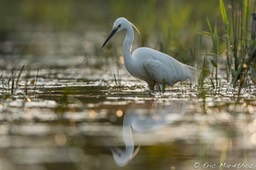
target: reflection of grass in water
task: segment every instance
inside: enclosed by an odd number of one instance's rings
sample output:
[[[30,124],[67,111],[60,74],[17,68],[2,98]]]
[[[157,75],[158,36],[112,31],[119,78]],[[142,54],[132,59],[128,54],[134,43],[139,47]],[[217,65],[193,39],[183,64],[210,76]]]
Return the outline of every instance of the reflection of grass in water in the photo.
[[[68,100],[69,102],[68,97],[68,92],[69,94],[68,90],[64,91],[63,92],[63,93],[61,97],[59,98],[58,105],[55,109],[55,113],[56,113],[61,116],[68,110]]]

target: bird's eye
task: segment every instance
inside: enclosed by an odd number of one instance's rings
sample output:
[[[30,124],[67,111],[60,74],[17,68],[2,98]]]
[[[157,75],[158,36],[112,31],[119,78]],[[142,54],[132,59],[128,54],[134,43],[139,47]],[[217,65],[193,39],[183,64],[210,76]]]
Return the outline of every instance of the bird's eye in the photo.
[[[121,26],[121,24],[119,24],[118,27],[119,29]]]

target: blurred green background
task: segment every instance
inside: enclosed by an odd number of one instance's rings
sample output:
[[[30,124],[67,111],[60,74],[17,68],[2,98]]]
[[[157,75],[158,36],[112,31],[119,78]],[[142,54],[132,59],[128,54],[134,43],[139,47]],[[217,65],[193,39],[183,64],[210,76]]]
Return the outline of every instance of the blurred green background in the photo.
[[[107,0],[109,1],[99,0],[90,1],[88,0],[46,0],[42,1],[34,0],[22,0],[16,1],[2,0],[0,3],[0,24],[1,34],[5,31],[16,30],[25,25],[35,26],[50,27],[56,31],[65,30],[76,30],[86,25],[90,24],[102,26],[120,16],[123,16],[128,18],[140,27],[141,31],[158,27],[166,27],[166,25],[172,25],[174,30],[189,27],[193,28],[197,23],[205,19],[205,17],[214,18],[219,15],[218,1],[194,0],[143,0],[139,1],[133,0],[128,1],[120,0]]]
[[[5,50],[6,46],[5,41],[20,41],[20,44],[27,44],[28,38],[24,38],[23,33],[28,37],[36,32],[51,32],[55,33],[66,32],[72,32],[79,35],[84,34],[91,30],[100,32],[105,34],[95,34],[99,38],[95,43],[99,46],[107,35],[111,30],[114,20],[120,16],[124,16],[134,23],[141,33],[141,37],[136,39],[139,46],[148,46],[179,57],[181,61],[188,60],[187,56],[192,56],[190,60],[193,60],[198,44],[202,44],[199,49],[206,49],[211,45],[204,43],[199,43],[199,32],[203,30],[208,30],[206,19],[207,17],[213,25],[221,23],[221,16],[218,0],[211,1],[205,0],[134,0],[127,1],[123,0],[110,0],[106,1],[102,0],[46,0],[42,1],[34,0],[21,0],[17,1],[3,0],[0,3],[0,54],[12,54],[14,50]],[[41,43],[35,40],[32,48],[31,43],[21,50],[16,49],[15,53],[28,54],[39,54],[44,53],[47,49],[37,51],[34,47],[36,43]],[[225,1],[228,10],[232,0]],[[58,45],[56,50],[61,51],[62,45]],[[221,28],[217,30],[222,32]],[[185,55],[185,59],[181,58]],[[70,38],[66,37],[67,41]],[[44,38],[48,38],[46,35]]]
[[[41,28],[42,29],[49,28],[55,31],[70,31],[85,30],[88,26],[92,25],[100,27],[103,26],[110,26],[117,17],[123,16],[134,22],[141,31],[143,36],[148,36],[153,29],[157,30],[162,29],[167,32],[170,27],[173,35],[186,31],[194,30],[198,23],[205,21],[206,15],[211,19],[216,19],[216,17],[220,16],[218,4],[218,1],[194,0],[142,0],[138,1],[134,0],[127,1],[121,0],[110,0],[106,1],[102,0],[96,0],[92,1],[88,0],[46,0],[42,1],[34,0],[22,0],[16,1],[2,0],[0,3],[0,31],[2,36],[6,33],[26,28],[35,29]]]

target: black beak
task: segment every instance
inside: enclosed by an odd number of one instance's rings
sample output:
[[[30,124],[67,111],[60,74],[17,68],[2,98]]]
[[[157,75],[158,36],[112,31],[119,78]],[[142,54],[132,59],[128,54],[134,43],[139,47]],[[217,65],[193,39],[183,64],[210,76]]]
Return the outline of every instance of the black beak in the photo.
[[[112,31],[107,38],[103,44],[102,47],[103,48],[111,38],[117,31],[119,29],[117,28],[113,29]]]

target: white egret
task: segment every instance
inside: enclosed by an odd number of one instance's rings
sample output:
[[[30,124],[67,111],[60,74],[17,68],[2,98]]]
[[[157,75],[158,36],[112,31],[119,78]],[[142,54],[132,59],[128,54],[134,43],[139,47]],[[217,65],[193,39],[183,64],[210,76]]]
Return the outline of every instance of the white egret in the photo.
[[[128,72],[134,77],[143,80],[147,83],[150,90],[154,90],[154,86],[157,85],[162,88],[162,84],[169,85],[171,86],[180,81],[191,80],[195,80],[197,73],[196,69],[190,66],[184,64],[180,62],[172,57],[168,55],[150,48],[144,47],[138,48],[132,52],[132,43],[134,39],[134,32],[132,26],[138,31],[136,27],[124,17],[119,17],[121,18],[116,19],[113,25],[113,29],[112,31],[103,44],[102,48],[104,47],[114,34],[122,30],[125,30],[126,34],[123,44],[123,50],[124,60],[125,66]]]

